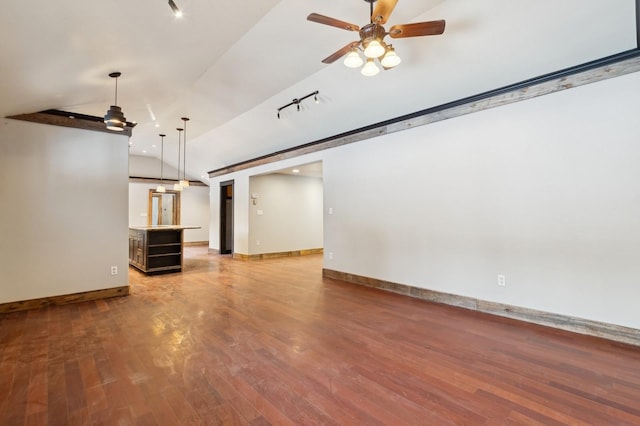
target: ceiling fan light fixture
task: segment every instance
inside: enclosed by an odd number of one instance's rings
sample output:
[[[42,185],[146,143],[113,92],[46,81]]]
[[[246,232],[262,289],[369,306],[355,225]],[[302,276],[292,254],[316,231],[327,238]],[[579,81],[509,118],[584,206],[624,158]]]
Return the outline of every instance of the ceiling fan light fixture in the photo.
[[[361,70],[361,72],[363,75],[368,77],[377,75],[380,71],[380,70],[376,65],[373,58],[369,58],[364,66]]]
[[[344,61],[344,65],[350,68],[358,68],[362,66],[364,62],[360,55],[358,53],[356,49],[352,49],[347,55]]]
[[[367,45],[364,51],[364,55],[368,58],[375,59],[373,58],[378,58],[385,53],[385,49],[381,43],[381,42],[376,39],[372,39]]]
[[[381,60],[381,65],[385,68],[392,68],[396,66],[401,63],[401,59],[396,53],[393,47],[389,46],[386,53],[385,54]]]

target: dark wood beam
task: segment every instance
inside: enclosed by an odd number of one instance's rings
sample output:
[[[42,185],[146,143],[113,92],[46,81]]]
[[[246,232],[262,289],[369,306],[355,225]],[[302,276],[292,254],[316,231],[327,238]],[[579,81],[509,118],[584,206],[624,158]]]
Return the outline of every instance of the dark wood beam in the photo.
[[[161,179],[157,178],[130,176],[129,178],[129,182],[136,183],[159,184],[161,183]],[[201,181],[190,180],[189,181],[190,186],[209,186]],[[162,181],[167,184],[172,184],[180,182],[175,179],[168,179],[164,178]]]
[[[120,132],[107,129],[101,117],[92,116],[57,110],[47,110],[34,113],[21,114],[6,117],[6,118],[64,127],[74,128],[120,135],[131,137],[133,128],[136,124],[128,123],[124,130]]]
[[[210,171],[208,176],[211,178],[250,168],[344,145],[391,133],[505,105],[611,78],[640,71],[640,49],[634,49],[630,51],[524,81],[504,87],[445,104],[330,137]]]

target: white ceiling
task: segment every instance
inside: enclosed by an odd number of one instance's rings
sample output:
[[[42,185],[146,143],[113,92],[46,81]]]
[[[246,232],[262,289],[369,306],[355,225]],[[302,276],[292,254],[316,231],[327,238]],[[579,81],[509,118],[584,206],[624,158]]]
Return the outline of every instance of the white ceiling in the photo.
[[[393,40],[394,47],[404,61],[395,69],[367,78],[337,62],[326,66],[320,60],[357,38],[358,34],[306,21],[307,14],[315,12],[362,26],[368,23],[369,4],[362,0],[237,0],[226,2],[203,0],[174,0],[184,12],[183,19],[174,18],[166,0],[57,1],[27,0],[3,0],[0,18],[0,112],[3,116],[52,109],[102,116],[114,100],[114,82],[106,75],[114,70],[124,73],[118,82],[118,101],[128,120],[138,122],[133,134],[131,154],[159,157],[159,133],[166,133],[167,152],[177,152],[177,130],[183,116],[189,117],[187,163],[188,175],[205,180],[208,171],[403,115],[636,47],[634,0],[517,0],[400,0],[387,25],[445,19],[447,26],[444,35]],[[276,119],[277,108],[318,89],[320,104],[305,100],[299,113],[294,107],[283,110],[281,120]],[[169,157],[166,162],[176,165],[178,159]]]

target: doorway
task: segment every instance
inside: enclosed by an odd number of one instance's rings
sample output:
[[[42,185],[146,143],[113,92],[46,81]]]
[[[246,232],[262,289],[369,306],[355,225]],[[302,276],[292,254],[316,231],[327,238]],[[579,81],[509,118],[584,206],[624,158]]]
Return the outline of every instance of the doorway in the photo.
[[[157,192],[153,189],[149,189],[148,216],[148,225],[152,226],[163,225],[180,225],[180,193],[176,191],[166,190],[166,192]]]
[[[220,254],[233,254],[233,242],[234,238],[233,233],[233,195],[234,191],[233,187],[234,183],[232,179],[231,181],[220,182]]]

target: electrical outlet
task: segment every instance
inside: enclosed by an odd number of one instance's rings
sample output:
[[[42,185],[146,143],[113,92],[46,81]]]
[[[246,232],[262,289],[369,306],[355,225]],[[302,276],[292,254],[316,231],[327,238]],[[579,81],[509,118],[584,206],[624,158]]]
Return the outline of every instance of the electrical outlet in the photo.
[[[331,261],[334,257],[333,252],[329,252],[328,255],[328,257]]]
[[[111,266],[111,275],[114,276],[112,275],[116,275],[118,274],[118,270],[117,266]]]
[[[506,280],[505,275],[498,274],[498,286],[505,287],[506,285]]]
[[[260,240],[257,240],[256,243],[257,246],[261,245],[260,244]]]

